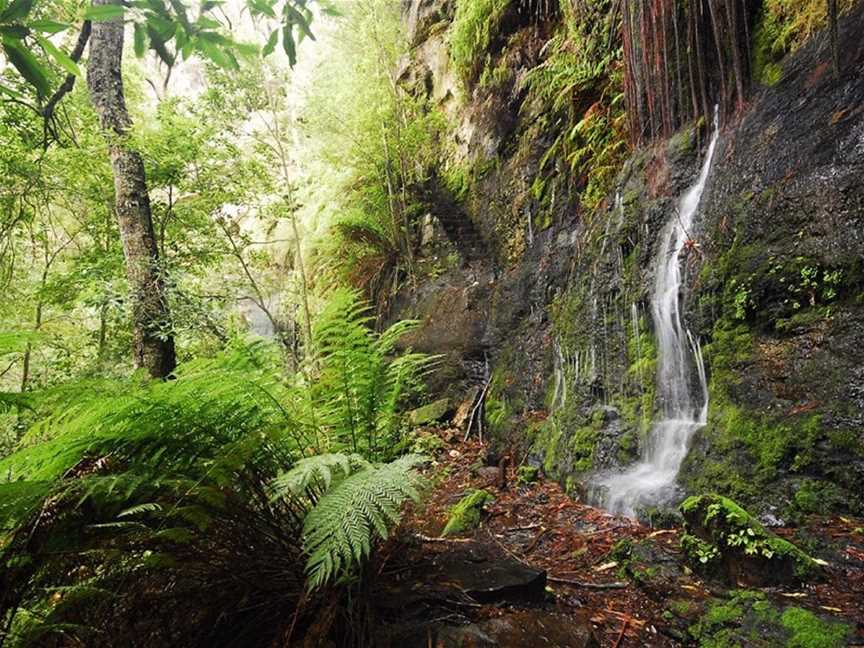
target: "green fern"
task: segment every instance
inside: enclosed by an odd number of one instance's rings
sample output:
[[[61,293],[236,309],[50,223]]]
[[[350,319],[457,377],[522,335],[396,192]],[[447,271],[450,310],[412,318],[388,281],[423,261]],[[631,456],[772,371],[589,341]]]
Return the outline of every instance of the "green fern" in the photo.
[[[393,354],[398,340],[417,327],[418,323],[413,321],[398,322],[378,336],[370,329],[372,321],[369,307],[355,291],[339,290],[331,294],[328,305],[315,322],[313,335],[319,358],[320,373],[312,392],[320,426],[330,431],[331,449],[363,454],[373,460],[384,460],[391,458],[400,441],[401,408],[411,397],[421,392],[423,375],[432,369],[438,358],[423,354],[405,353],[394,359]]]
[[[86,381],[31,394],[35,419],[17,452],[0,461],[0,591],[0,624],[10,629],[2,645],[104,644],[106,636],[121,644],[145,628],[151,645],[245,645],[274,642],[281,618],[315,614],[314,595],[303,593],[357,571],[378,540],[388,535],[405,500],[418,498],[417,457],[406,457],[381,465],[398,454],[404,405],[415,395],[433,359],[419,354],[398,354],[397,343],[415,324],[399,323],[378,336],[370,327],[368,308],[355,293],[337,292],[315,326],[319,370],[307,378],[281,376],[277,352],[265,344],[234,345],[215,358],[195,360],[178,368],[175,381],[140,383],[132,379],[112,385]],[[177,618],[139,620],[139,610],[163,609]],[[302,599],[310,606],[297,610]]]
[[[326,492],[306,517],[304,525],[304,548],[309,555],[307,563],[308,584],[310,588],[320,587],[364,561],[370,555],[375,538],[387,539],[390,528],[399,522],[401,505],[408,500],[418,501],[420,496],[418,489],[422,480],[415,468],[425,460],[418,455],[408,455],[383,466],[368,466],[339,482]]]
[[[333,473],[334,469],[341,469],[343,476],[349,476],[355,467],[369,467],[369,463],[359,455],[347,455],[339,453],[317,455],[302,459],[296,462],[292,469],[281,475],[273,481],[272,488],[274,498],[285,497],[292,495],[301,496],[313,488],[327,490],[330,486],[334,477]]]

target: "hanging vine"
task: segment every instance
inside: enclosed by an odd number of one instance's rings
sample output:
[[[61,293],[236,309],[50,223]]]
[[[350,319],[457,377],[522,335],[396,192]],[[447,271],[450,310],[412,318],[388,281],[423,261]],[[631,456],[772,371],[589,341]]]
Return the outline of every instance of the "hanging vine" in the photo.
[[[676,0],[635,0],[624,3],[622,28],[625,68],[625,94],[630,120],[631,144],[638,145],[663,137],[668,137],[683,124],[700,117],[708,117],[717,104],[723,120],[743,106],[750,77],[750,28],[758,4],[753,0],[697,0],[687,3]]]

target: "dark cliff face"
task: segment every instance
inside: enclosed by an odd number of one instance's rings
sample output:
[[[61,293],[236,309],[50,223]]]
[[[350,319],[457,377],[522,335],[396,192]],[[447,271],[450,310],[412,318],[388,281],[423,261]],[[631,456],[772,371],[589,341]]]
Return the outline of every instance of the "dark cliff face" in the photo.
[[[519,81],[537,64],[559,17],[550,15],[508,25],[507,48],[491,56],[506,81],[482,87],[460,81],[447,54],[447,30],[455,9],[446,0],[415,0],[407,9],[414,51],[401,72],[402,85],[431,99],[450,119],[453,135],[439,173],[427,186],[428,222],[423,245],[427,276],[397,300],[396,314],[422,318],[426,324],[411,341],[415,348],[447,355],[435,390],[458,401],[474,385],[490,382],[484,409],[487,426],[497,444],[517,447],[577,493],[590,473],[634,461],[648,432],[655,409],[656,354],[649,309],[658,234],[698,170],[707,133],[704,120],[684,128],[671,138],[633,153],[622,166],[611,194],[594,209],[580,207],[581,180],[556,172],[542,197],[536,189],[554,133],[535,127],[548,107],[532,99]],[[833,79],[825,33],[784,61],[784,74],[775,86],[752,89],[743,112],[727,122],[684,263],[689,288],[684,297],[685,320],[701,338],[708,367],[711,399],[709,425],[699,433],[680,477],[688,490],[716,490],[791,516],[822,507],[862,511],[864,486],[864,116],[864,46],[857,35],[864,31],[864,6],[859,5],[841,24],[842,78]]]
[[[757,498],[764,484],[776,506],[810,511],[815,507],[862,509],[864,484],[864,204],[864,45],[860,38],[864,24],[864,7],[860,6],[841,25],[842,74],[835,80],[829,63],[827,37],[816,38],[785,65],[782,79],[774,87],[757,92],[740,122],[727,128],[721,159],[703,208],[699,237],[704,243],[704,260],[687,303],[692,323],[710,343],[708,357],[712,372],[712,422],[691,452],[683,479],[694,488],[718,487]]]

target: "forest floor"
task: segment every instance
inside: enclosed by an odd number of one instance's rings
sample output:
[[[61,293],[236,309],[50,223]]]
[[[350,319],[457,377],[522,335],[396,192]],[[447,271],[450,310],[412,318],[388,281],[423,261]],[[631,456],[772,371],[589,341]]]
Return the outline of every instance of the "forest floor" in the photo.
[[[445,442],[430,473],[437,476],[425,503],[409,512],[396,536],[385,548],[379,568],[378,614],[391,630],[390,639],[380,641],[381,645],[453,647],[486,646],[521,648],[568,646],[676,646],[700,644],[700,634],[741,639],[746,634],[724,605],[739,587],[776,611],[774,619],[789,606],[806,609],[832,624],[836,618],[847,624],[845,643],[864,646],[864,522],[852,518],[812,518],[797,528],[771,529],[828,562],[828,578],[794,588],[753,588],[703,580],[688,568],[679,547],[681,528],[654,529],[573,500],[554,482],[541,480],[520,485],[514,465],[507,468],[503,484],[500,470],[485,466],[488,448],[473,439],[465,442],[451,429],[434,432]],[[545,592],[538,599],[516,589],[499,592],[498,600],[480,602],[466,594],[460,575],[447,567],[447,561],[478,566],[497,561],[511,565],[520,563],[545,572]],[[450,508],[472,489],[484,489],[496,498],[486,505],[479,528],[458,537],[440,538]],[[754,641],[744,640],[743,645],[786,645],[786,640],[773,638],[764,616],[748,630]],[[812,628],[811,634],[824,639],[824,629]],[[831,642],[801,645],[830,646]]]

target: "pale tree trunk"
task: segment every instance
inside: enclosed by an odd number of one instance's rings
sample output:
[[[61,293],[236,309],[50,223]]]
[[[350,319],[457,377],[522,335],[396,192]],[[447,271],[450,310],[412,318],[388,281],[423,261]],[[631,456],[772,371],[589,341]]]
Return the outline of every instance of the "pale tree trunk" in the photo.
[[[130,147],[126,137],[132,123],[125,102],[121,71],[124,36],[123,19],[93,23],[87,77],[91,100],[100,119],[102,129],[107,138],[115,185],[116,214],[123,246],[132,308],[134,366],[146,369],[153,378],[164,378],[174,370],[176,361],[173,338],[169,335],[159,336],[159,327],[170,320],[164,285],[159,272],[159,259],[146,183],[143,161],[139,153]],[[112,0],[93,0],[93,5],[121,4]]]

